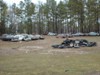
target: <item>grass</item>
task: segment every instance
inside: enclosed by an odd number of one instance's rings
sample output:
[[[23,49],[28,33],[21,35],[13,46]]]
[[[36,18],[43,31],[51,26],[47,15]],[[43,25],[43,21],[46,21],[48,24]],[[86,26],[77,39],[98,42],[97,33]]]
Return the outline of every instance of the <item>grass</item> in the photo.
[[[95,47],[91,47],[93,48],[81,48],[84,49],[86,51],[93,51],[92,53],[84,54],[72,54],[74,53],[67,54],[69,53],[62,54],[58,53],[60,54],[40,54],[36,53],[36,55],[33,51],[33,53],[21,54],[15,55],[1,56],[0,57],[0,75],[91,75],[88,73],[99,72],[100,74],[100,53],[99,48]],[[88,37],[87,39],[95,41],[100,41],[100,37],[96,37],[94,39],[94,37],[92,38]],[[74,48],[73,50],[75,50]]]
[[[78,55],[68,55],[70,56],[64,55],[50,55],[34,54],[33,53],[31,54],[20,55],[4,57],[0,57],[0,75],[67,75],[65,74],[70,75],[83,75],[91,71],[91,72],[94,71],[100,71],[100,62],[99,57],[100,57],[99,53],[94,54]]]

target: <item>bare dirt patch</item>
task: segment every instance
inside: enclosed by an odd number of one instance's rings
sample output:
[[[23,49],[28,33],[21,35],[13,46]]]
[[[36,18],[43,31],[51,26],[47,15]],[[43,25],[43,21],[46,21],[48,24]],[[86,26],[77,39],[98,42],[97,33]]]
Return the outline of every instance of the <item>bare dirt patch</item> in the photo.
[[[16,50],[23,51],[26,53],[33,52],[31,51],[36,51],[44,49],[42,46],[24,46],[19,48]]]

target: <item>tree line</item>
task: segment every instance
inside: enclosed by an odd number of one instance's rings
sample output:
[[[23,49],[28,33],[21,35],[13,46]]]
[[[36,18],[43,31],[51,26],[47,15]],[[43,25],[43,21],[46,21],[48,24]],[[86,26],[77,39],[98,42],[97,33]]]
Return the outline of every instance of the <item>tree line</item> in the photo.
[[[91,32],[91,31],[100,33],[100,0],[66,0],[60,1],[58,4],[56,0],[46,0],[46,3],[38,2],[38,4],[33,4],[31,0],[28,0],[20,1],[19,4],[16,5],[15,3],[10,6],[9,6],[2,0],[0,0],[0,34],[9,33],[13,34],[20,33],[24,33],[33,34],[31,33],[45,34],[49,32],[60,33],[74,33],[79,32],[86,33]]]

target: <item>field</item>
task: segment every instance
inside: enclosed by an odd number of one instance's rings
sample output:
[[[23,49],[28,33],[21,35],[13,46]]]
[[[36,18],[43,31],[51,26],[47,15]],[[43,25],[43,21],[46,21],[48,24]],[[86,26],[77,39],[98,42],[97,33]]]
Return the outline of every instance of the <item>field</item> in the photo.
[[[54,44],[59,44],[65,39],[59,38],[54,37],[56,36],[45,36],[45,39],[43,40],[37,40],[26,42],[15,42],[1,41],[0,39],[0,75],[100,75],[100,37],[75,37],[71,39],[87,39],[88,41],[92,41],[97,42],[97,46],[95,47],[86,47],[74,48],[58,49],[54,49],[50,46]]]

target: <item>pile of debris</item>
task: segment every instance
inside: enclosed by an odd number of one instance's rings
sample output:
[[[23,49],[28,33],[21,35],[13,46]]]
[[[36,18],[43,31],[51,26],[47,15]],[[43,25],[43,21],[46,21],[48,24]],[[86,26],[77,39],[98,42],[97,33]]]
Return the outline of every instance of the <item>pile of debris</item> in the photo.
[[[98,44],[95,42],[90,42],[84,39],[78,39],[74,40],[70,39],[68,39],[64,40],[61,44],[57,45],[52,45],[53,48],[61,48],[59,49],[66,48],[74,48],[85,47],[89,47],[96,46]]]

